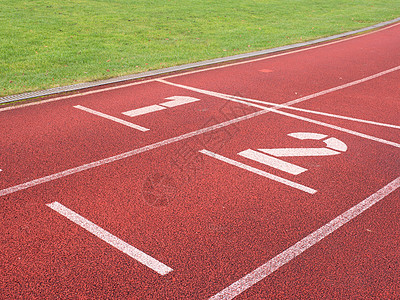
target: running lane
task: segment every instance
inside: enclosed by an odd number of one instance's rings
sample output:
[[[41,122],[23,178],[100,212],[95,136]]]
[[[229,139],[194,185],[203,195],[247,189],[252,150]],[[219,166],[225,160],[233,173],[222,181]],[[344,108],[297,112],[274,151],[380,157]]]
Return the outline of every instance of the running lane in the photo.
[[[400,24],[367,34],[296,51],[139,82],[94,90],[44,103],[0,110],[0,210],[1,218],[0,287],[2,298],[89,298],[156,299],[367,298],[393,299],[400,297],[399,237],[400,137]]]

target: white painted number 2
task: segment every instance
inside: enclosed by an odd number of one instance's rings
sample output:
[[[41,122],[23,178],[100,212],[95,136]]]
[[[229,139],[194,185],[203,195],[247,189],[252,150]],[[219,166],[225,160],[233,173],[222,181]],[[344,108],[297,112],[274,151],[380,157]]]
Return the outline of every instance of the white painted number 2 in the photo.
[[[328,138],[328,136],[323,134],[306,132],[289,133],[288,136],[301,140],[323,140],[327,147],[319,148],[283,148],[261,149],[256,149],[259,151],[248,149],[238,153],[241,156],[258,162],[271,167],[275,168],[293,175],[297,175],[308,170],[298,165],[290,163],[278,158],[279,157],[293,157],[316,156],[326,156],[337,155],[346,151],[347,149],[347,145],[338,139],[332,137]]]

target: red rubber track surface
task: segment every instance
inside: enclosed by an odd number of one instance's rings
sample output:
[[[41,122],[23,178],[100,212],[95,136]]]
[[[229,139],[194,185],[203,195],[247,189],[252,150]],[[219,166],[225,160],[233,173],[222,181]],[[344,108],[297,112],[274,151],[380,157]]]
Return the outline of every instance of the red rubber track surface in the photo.
[[[269,112],[254,116],[261,109],[210,92],[281,104],[365,78],[398,67],[400,63],[400,24],[367,34],[318,46],[254,60],[164,77],[168,83],[152,80],[111,89],[107,88],[51,102],[0,110],[0,283],[0,299],[36,298],[205,299],[212,297],[395,180],[400,177],[400,69],[393,70],[384,75],[303,101],[292,107],[394,125],[390,127],[284,108],[279,110],[292,116]],[[400,298],[400,223],[399,191],[397,187],[373,206],[255,284],[236,295],[238,299],[349,298],[364,299],[368,298],[391,299]],[[319,133],[346,143],[347,150],[337,155],[312,157],[284,157],[280,159],[307,169],[304,173],[293,175],[238,155],[240,151],[277,148],[325,148],[323,140],[299,140],[287,135],[298,132]],[[161,275],[101,240],[45,205],[54,202],[59,203],[173,269],[169,274]],[[149,145],[153,146],[124,158],[14,191],[12,187]],[[314,195],[199,153],[203,148],[224,157],[316,190]],[[125,116],[123,112],[168,101],[171,96],[195,96],[199,101],[135,117]],[[150,129],[143,132],[76,108],[77,104]],[[242,117],[247,115],[253,116],[217,129],[187,137],[182,135]],[[203,89],[196,92],[178,85]]]

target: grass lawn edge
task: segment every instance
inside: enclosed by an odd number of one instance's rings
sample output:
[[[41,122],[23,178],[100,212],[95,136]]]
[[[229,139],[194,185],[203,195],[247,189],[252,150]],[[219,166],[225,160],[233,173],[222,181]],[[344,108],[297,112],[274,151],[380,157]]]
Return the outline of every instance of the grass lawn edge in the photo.
[[[21,101],[66,93],[73,92],[89,88],[94,88],[111,84],[116,84],[134,80],[144,79],[150,77],[158,76],[187,70],[197,68],[218,64],[253,58],[259,56],[271,54],[279,52],[291,50],[331,41],[359,34],[365,33],[369,31],[378,29],[395,23],[400,22],[400,17],[395,19],[387,21],[363,28],[331,36],[300,43],[282,46],[274,48],[251,52],[230,56],[207,60],[160,69],[139,73],[117,77],[102,80],[85,82],[81,83],[42,90],[0,97],[0,105],[5,104],[10,104],[17,101]]]

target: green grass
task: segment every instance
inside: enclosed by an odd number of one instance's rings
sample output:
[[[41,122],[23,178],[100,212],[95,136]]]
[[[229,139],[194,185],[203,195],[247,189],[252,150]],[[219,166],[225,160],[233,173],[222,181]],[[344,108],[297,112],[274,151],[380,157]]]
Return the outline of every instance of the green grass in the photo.
[[[0,0],[0,96],[135,73],[176,65],[285,45],[365,27],[400,16],[400,0],[239,0],[83,0]]]

